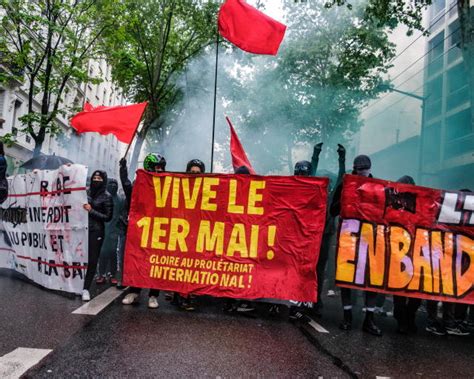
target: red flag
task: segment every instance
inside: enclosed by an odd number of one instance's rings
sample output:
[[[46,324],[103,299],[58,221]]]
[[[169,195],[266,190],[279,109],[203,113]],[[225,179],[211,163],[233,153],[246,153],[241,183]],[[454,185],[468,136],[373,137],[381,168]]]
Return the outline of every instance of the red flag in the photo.
[[[71,125],[78,133],[91,132],[96,132],[103,135],[112,134],[116,136],[119,141],[130,144],[146,107],[148,102],[136,104],[110,107],[102,106],[94,107],[90,104],[86,102],[84,106],[84,110],[75,115],[71,120]]]
[[[222,6],[219,13],[218,24],[220,34],[241,49],[251,53],[258,54],[276,55],[285,33],[286,26],[268,16],[251,6],[242,0],[227,0]]]
[[[242,166],[246,166],[251,174],[255,175],[256,174],[251,164],[250,163],[237,135],[229,118],[227,116],[226,119],[230,127],[231,134],[231,138],[230,147],[232,159],[232,163],[234,170]]]

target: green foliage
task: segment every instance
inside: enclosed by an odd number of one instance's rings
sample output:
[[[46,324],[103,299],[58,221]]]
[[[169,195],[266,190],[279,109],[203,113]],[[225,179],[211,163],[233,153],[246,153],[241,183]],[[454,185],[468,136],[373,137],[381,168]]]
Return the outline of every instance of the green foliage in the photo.
[[[0,54],[2,66],[0,81],[7,82],[17,81],[23,84],[28,95],[28,113],[22,117],[23,131],[31,135],[36,144],[34,153],[39,153],[46,134],[55,134],[59,130],[55,120],[58,115],[68,111],[62,103],[65,90],[69,85],[73,88],[81,83],[93,81],[86,68],[90,59],[100,57],[98,40],[103,32],[112,25],[110,18],[113,14],[113,1],[76,0],[72,1],[52,0],[0,0],[1,20],[2,27],[0,31]],[[108,10],[106,18],[99,10]],[[39,106],[34,105],[38,102]]]
[[[394,30],[398,25],[402,24],[408,27],[408,34],[411,35],[414,30],[419,30],[424,31],[422,20],[423,10],[432,3],[432,0],[419,0],[415,1],[397,0],[369,0],[363,3],[365,7],[363,16],[365,20],[374,23],[378,27],[385,27]],[[345,6],[349,9],[353,9],[353,1],[347,0],[330,0],[324,5],[328,8],[335,6]],[[356,5],[361,2],[355,2]]]
[[[177,76],[185,66],[188,60],[201,52],[204,48],[215,40],[216,30],[216,14],[219,5],[215,2],[204,2],[196,0],[144,0],[139,2],[131,0],[120,0],[121,13],[117,20],[117,26],[106,35],[108,57],[113,69],[112,73],[115,80],[135,102],[149,101],[145,121],[147,127],[181,97],[180,93],[174,82]]]
[[[329,145],[346,142],[360,126],[358,120],[359,108],[379,92],[383,74],[387,72],[394,54],[394,45],[388,41],[388,31],[364,17],[364,7],[327,9],[322,2],[311,2],[305,5],[286,3],[285,8],[288,28],[284,43],[277,58],[255,58],[253,65],[253,79],[245,84],[247,93],[236,108],[236,116],[249,127],[254,145],[249,150],[258,151],[258,156],[262,158],[262,152],[268,152],[260,171],[281,169],[280,165],[286,163],[292,171],[291,153],[294,147],[300,144],[322,141]]]

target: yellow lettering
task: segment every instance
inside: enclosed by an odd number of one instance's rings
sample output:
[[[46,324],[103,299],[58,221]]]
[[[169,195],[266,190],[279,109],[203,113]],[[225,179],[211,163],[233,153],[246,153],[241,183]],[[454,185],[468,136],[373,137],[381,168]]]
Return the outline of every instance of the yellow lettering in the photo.
[[[253,215],[264,215],[264,207],[255,206],[257,202],[261,202],[263,199],[263,194],[256,191],[265,189],[266,183],[265,181],[257,181],[251,180],[250,185],[248,199],[248,208],[247,213]]]

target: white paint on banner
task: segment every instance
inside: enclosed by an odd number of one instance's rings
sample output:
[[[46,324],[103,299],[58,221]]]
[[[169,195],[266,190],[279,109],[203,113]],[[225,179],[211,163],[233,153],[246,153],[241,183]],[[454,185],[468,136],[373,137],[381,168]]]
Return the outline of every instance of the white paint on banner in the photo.
[[[90,315],[96,315],[104,309],[112,302],[124,292],[119,290],[115,287],[111,287],[99,295],[72,312],[73,314]]]
[[[47,349],[23,348],[18,348],[0,358],[0,378],[9,379],[18,378],[31,368],[36,365],[49,354],[53,350]]]
[[[9,196],[0,208],[0,267],[9,268],[18,272],[44,287],[51,289],[81,294],[88,260],[88,214],[83,208],[83,204],[87,203],[86,185],[87,167],[76,164],[62,166],[56,170],[38,170],[25,174],[9,177]]]

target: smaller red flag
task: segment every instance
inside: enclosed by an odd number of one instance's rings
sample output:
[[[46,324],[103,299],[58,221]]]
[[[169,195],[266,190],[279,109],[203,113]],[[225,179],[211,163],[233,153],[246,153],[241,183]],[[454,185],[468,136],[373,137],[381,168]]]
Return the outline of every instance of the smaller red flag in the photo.
[[[286,26],[249,5],[244,0],[227,0],[221,7],[219,12],[218,25],[220,34],[241,49],[248,52],[256,54],[276,55],[284,36],[286,30]]]
[[[109,107],[103,106],[94,107],[90,104],[86,102],[84,106],[84,110],[75,115],[70,121],[72,126],[78,133],[91,132],[96,132],[103,135],[112,134],[116,136],[118,140],[127,144],[131,143],[142,116],[148,103],[146,102],[129,105]]]
[[[255,175],[256,173],[249,161],[245,152],[236,133],[230,120],[227,116],[226,119],[230,127],[231,135],[230,147],[232,159],[232,163],[234,170],[242,166],[246,166],[251,174]]]

